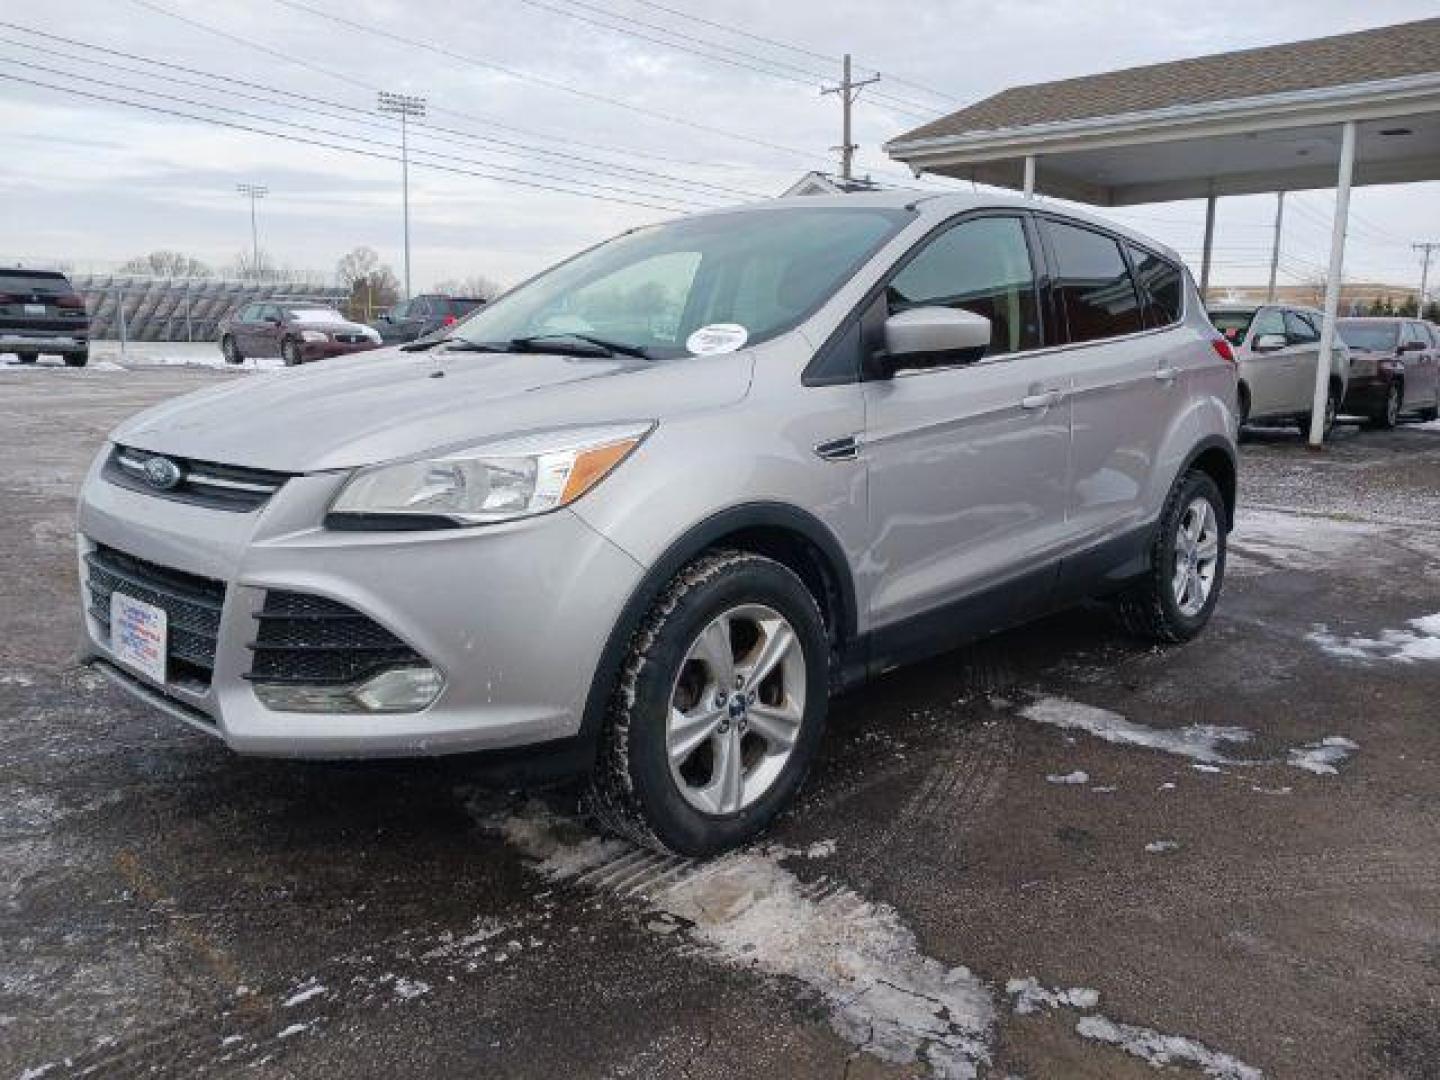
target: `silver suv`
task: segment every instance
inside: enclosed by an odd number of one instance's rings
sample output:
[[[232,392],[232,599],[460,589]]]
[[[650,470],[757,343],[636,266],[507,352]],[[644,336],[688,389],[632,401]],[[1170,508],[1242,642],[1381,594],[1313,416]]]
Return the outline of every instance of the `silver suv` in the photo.
[[[85,481],[78,521],[87,656],[135,693],[246,754],[323,757],[498,751],[508,767],[587,776],[589,804],[602,825],[642,843],[692,855],[715,852],[754,836],[794,797],[822,738],[829,695],[897,665],[1093,596],[1111,597],[1131,628],[1160,641],[1186,641],[1208,622],[1221,589],[1236,487],[1235,365],[1174,253],[1112,225],[1004,197],[894,194],[784,200],[631,231],[543,273],[468,320],[447,339],[239,380],[152,408],[116,429]]]
[[[1240,425],[1256,421],[1287,421],[1296,423],[1302,432],[1309,432],[1315,392],[1316,367],[1319,360],[1322,313],[1310,308],[1270,304],[1261,305],[1219,304],[1210,306],[1210,319],[1236,350],[1239,373],[1238,404]],[[1331,352],[1323,431],[1328,438],[1346,393],[1350,375],[1350,350],[1337,334]]]

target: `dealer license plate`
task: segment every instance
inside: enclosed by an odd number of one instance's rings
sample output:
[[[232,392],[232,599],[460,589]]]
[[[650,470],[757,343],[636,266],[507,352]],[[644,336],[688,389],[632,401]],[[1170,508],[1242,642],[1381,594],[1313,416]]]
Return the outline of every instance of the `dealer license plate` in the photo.
[[[114,591],[111,596],[111,649],[116,660],[160,683],[166,682],[167,632],[167,615],[164,609]]]

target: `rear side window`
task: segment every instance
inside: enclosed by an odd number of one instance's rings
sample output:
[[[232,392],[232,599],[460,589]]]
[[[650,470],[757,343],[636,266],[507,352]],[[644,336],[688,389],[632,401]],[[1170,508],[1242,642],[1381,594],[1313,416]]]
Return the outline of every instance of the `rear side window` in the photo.
[[[1288,311],[1284,313],[1287,337],[1291,344],[1309,344],[1319,341],[1319,335],[1307,319],[1299,313]]]
[[[1144,250],[1129,245],[1128,249],[1137,284],[1145,306],[1144,322],[1147,327],[1156,328],[1172,325],[1180,320],[1183,309],[1183,279],[1181,270],[1166,259]]]
[[[1236,309],[1212,311],[1208,313],[1213,326],[1222,333],[1225,339],[1233,345],[1239,345],[1244,339],[1255,314],[1253,310]]]
[[[1035,278],[1023,224],[1019,217],[981,217],[961,222],[934,239],[894,277],[886,293],[891,314],[920,306],[944,306],[964,309],[990,319],[992,332],[990,355],[1033,349],[1041,343]]]
[[[1056,263],[1052,286],[1068,330],[1070,341],[1077,343],[1134,333],[1144,328],[1138,294],[1116,241],[1105,235],[1086,228],[1045,220],[1043,224]]]

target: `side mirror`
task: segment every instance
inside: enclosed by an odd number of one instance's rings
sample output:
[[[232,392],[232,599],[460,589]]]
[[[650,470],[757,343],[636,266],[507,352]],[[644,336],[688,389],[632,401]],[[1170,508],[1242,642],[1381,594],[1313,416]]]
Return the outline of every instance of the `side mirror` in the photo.
[[[1411,352],[1422,351],[1426,346],[1420,342],[1412,341],[1401,344],[1397,350],[1398,355]]]
[[[990,345],[992,337],[991,323],[988,318],[963,309],[933,306],[915,308],[889,316],[884,325],[884,352],[875,358],[876,373],[887,378],[904,369],[933,367],[974,362],[982,357]]]
[[[1266,352],[1275,351],[1286,348],[1288,344],[1288,339],[1284,334],[1276,333],[1258,335],[1253,344],[1252,350],[1256,352]]]

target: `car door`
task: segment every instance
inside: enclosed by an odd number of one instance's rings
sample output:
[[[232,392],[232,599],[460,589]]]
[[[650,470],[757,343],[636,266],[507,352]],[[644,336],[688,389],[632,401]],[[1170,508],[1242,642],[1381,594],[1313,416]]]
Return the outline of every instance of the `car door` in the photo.
[[[257,345],[256,338],[260,304],[247,304],[238,311],[231,322],[230,333],[240,351],[246,356],[254,356]]]
[[[987,213],[968,216],[926,240],[894,275],[881,302],[887,315],[923,306],[953,306],[979,313],[992,321],[992,346],[979,361],[902,371],[892,378],[864,383],[866,425],[862,445],[867,468],[871,546],[868,561],[876,574],[870,610],[878,644],[888,640],[884,628],[921,625],[914,617],[944,611],[947,632],[966,617],[989,623],[991,603],[1007,618],[1020,619],[1045,603],[1053,583],[1055,558],[1064,536],[1070,430],[1069,384],[1063,359],[1042,347],[1039,287],[1035,276],[1034,233],[1023,214]],[[881,645],[878,663],[888,655]]]
[[[1116,237],[1078,223],[1045,217],[1041,227],[1050,261],[1050,289],[1067,346],[1062,359],[1073,382],[1073,432],[1070,504],[1067,510],[1069,539],[1075,548],[1091,548],[1140,528],[1160,446],[1178,401],[1183,400],[1183,348],[1169,336],[1148,332],[1141,295]],[[1164,274],[1171,315],[1164,316],[1166,326],[1179,319],[1181,279],[1172,265]],[[1147,278],[1160,276],[1165,263],[1136,252],[1132,259],[1143,266]]]
[[[253,355],[261,357],[279,357],[281,342],[284,332],[284,319],[282,309],[276,304],[264,304],[260,310],[260,318],[256,325],[256,347]]]
[[[1297,410],[1296,395],[1298,361],[1291,351],[1283,312],[1278,308],[1266,307],[1259,310],[1252,322],[1247,341],[1248,358],[1245,367],[1246,382],[1250,393],[1250,415],[1255,418],[1286,414]]]
[[[1301,313],[1285,308],[1283,315],[1288,343],[1286,351],[1294,357],[1294,366],[1290,394],[1293,408],[1299,412],[1309,412],[1313,406],[1316,369],[1319,359],[1319,333]]]
[[[1437,386],[1440,382],[1440,369],[1437,365],[1437,352],[1430,335],[1420,322],[1406,322],[1403,340],[1414,343],[1410,346],[1414,351],[1407,353],[1405,357],[1407,374],[1406,408],[1430,408],[1437,402]]]

